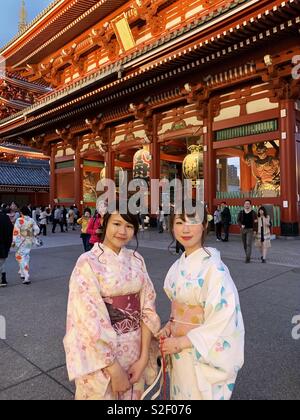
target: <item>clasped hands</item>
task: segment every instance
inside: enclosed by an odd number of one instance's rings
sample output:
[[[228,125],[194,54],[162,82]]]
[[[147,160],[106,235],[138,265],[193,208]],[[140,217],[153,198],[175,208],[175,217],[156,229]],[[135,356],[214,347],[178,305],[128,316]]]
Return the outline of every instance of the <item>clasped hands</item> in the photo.
[[[161,351],[163,356],[181,353],[185,349],[191,348],[193,346],[187,336],[179,337],[173,337],[171,330],[171,321],[155,336],[160,341],[160,345]]]

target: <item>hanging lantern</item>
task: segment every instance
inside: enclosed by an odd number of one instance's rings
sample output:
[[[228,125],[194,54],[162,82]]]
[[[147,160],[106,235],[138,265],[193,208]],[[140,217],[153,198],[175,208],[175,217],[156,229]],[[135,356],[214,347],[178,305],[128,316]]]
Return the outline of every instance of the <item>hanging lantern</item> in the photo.
[[[150,152],[146,149],[145,148],[136,152],[133,159],[133,176],[136,180],[136,178],[144,179],[147,181],[151,180],[150,179],[150,170],[151,160],[152,158]]]
[[[190,153],[191,154],[187,155],[183,162],[183,173],[185,178],[188,179],[195,181],[199,180],[204,178],[203,167],[204,156],[203,155],[203,146],[201,145],[193,145],[188,148],[188,149]]]

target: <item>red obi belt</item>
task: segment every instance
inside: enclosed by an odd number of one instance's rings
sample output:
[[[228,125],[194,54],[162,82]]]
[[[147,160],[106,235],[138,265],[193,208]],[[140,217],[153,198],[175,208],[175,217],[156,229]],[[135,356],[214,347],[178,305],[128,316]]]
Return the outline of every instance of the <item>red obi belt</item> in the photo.
[[[136,331],[140,328],[141,322],[140,295],[138,294],[130,294],[132,295],[121,296],[115,297],[103,298],[107,308],[110,317],[111,323],[114,329],[118,335],[120,335]]]

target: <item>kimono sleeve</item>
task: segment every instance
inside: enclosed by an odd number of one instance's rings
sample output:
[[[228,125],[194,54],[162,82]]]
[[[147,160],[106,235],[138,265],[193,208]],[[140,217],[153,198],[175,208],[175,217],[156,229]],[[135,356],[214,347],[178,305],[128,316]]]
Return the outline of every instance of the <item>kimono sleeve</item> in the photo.
[[[13,233],[13,242],[17,247],[22,241],[21,234],[21,230],[20,219],[17,219],[14,226]]]
[[[206,286],[207,290],[203,291],[204,304],[204,322],[202,326],[193,330],[188,333],[188,337],[194,346],[195,356],[195,360],[201,367],[202,373],[206,378],[207,382],[213,384],[228,380],[235,377],[243,365],[244,361],[244,325],[240,307],[238,294],[228,269],[223,263],[215,264],[213,263],[207,273]]]
[[[159,331],[161,323],[160,324],[160,319],[156,311],[156,293],[152,282],[147,271],[144,260],[142,260],[142,268],[144,279],[143,286],[141,292],[141,302],[142,320],[151,332],[155,335]]]
[[[70,285],[67,320],[67,332],[64,341],[69,376],[71,381],[96,372],[114,363],[117,344],[117,336],[112,326],[106,306],[101,296],[100,289],[100,285],[97,278],[94,273],[85,253],[78,261],[71,278]]]

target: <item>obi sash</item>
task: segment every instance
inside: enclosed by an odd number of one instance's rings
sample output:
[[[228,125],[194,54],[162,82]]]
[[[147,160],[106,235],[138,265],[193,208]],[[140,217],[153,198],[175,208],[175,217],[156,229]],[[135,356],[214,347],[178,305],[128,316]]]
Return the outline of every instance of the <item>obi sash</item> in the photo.
[[[192,330],[204,324],[204,308],[200,305],[189,305],[180,303],[176,300],[172,302],[172,312],[170,320],[171,324],[171,332],[173,337],[180,337],[185,336]]]
[[[139,329],[141,324],[140,293],[122,296],[103,298],[107,308],[110,317],[111,323],[118,336],[120,335],[135,331]]]

